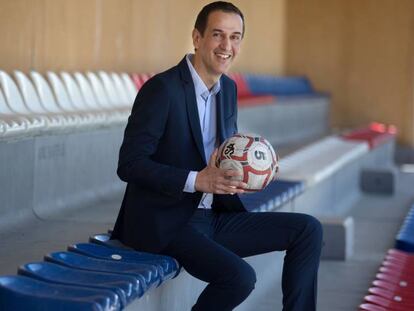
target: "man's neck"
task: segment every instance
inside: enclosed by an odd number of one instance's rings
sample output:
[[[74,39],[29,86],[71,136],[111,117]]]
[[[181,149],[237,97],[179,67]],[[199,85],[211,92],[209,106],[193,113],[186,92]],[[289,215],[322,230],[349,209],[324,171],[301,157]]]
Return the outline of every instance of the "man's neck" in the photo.
[[[202,61],[198,61],[199,59],[195,53],[191,59],[191,62],[198,75],[199,75],[201,79],[209,90],[219,81],[221,75],[217,76],[212,75],[208,74],[207,70],[206,69],[201,62]]]

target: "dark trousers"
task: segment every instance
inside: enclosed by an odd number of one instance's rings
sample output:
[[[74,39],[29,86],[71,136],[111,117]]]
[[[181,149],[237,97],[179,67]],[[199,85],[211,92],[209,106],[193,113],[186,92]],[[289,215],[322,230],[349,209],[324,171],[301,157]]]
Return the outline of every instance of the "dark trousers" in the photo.
[[[197,210],[191,220],[178,234],[162,253],[176,258],[186,271],[195,277],[208,283],[193,307],[192,311],[224,311],[231,310],[245,300],[254,288],[256,280],[255,270],[241,258],[274,251],[281,251],[286,250],[282,277],[283,311],[316,311],[317,279],[322,240],[322,228],[320,222],[315,218],[306,214],[277,212],[263,213],[218,213],[208,210]]]

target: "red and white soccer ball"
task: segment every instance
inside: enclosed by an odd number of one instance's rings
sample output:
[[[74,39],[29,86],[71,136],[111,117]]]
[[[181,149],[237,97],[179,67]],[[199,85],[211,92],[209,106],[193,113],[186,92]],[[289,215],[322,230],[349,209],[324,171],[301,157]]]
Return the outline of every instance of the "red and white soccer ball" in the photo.
[[[244,181],[248,186],[246,190],[253,192],[262,190],[273,180],[278,170],[278,157],[273,148],[267,140],[259,135],[255,134],[244,134],[238,133],[224,141],[219,148],[217,159],[217,166],[224,169],[230,169],[238,171],[244,174],[240,177],[234,179]]]

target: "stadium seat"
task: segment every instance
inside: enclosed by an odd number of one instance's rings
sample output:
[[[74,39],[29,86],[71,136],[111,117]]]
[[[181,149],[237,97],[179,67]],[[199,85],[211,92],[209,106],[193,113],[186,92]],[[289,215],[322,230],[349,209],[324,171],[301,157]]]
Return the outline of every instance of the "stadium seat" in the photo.
[[[6,105],[11,113],[28,120],[28,129],[33,133],[37,133],[43,130],[47,127],[47,118],[44,116],[34,115],[25,105],[17,86],[10,76],[4,71],[0,71],[0,84],[5,100]]]
[[[276,96],[285,96],[296,95],[313,94],[315,93],[311,84],[308,78],[299,76],[300,77],[280,77],[268,75],[246,74],[244,77],[246,85],[248,86],[252,94],[258,95],[261,94],[270,94]]]
[[[342,137],[349,140],[365,141],[369,144],[370,150],[384,143],[389,141],[394,138],[397,132],[395,126],[389,125],[391,126],[385,126],[387,125],[375,122],[367,126],[356,129],[343,134]]]
[[[150,74],[142,73],[140,74],[134,73],[130,75],[138,91],[139,90],[140,90],[143,85],[151,76]]]
[[[47,77],[49,81],[53,91],[56,98],[57,103],[64,112],[75,113],[79,116],[82,125],[91,125],[97,122],[97,120],[92,113],[90,113],[87,111],[83,111],[79,108],[83,105],[78,103],[75,105],[72,101],[65,86],[62,81],[56,73],[49,71],[47,73]]]
[[[414,309],[414,306],[410,304],[404,304],[398,301],[396,301],[384,298],[380,296],[374,295],[368,295],[364,297],[364,300],[369,303],[370,303],[383,307],[388,310],[397,311],[410,311]]]
[[[130,76],[126,73],[121,73],[120,76],[128,92],[128,95],[131,101],[132,104],[134,101],[138,91]]]
[[[61,116],[47,111],[45,107],[42,104],[33,84],[27,76],[23,72],[19,71],[14,71],[14,75],[18,86],[21,92],[24,101],[26,105],[30,111],[36,114],[42,114],[48,117],[48,128],[57,129],[62,129],[65,125],[65,119]]]
[[[113,107],[117,107],[119,109],[127,108],[125,107],[128,105],[128,101],[125,96],[124,92],[120,92],[120,90],[116,88],[116,86],[113,81],[109,74],[103,71],[98,71],[98,76],[100,79],[106,92],[107,95],[108,93],[108,98],[111,103]]]
[[[63,265],[68,267],[85,270],[104,272],[108,272],[133,276],[141,282],[144,292],[153,287],[161,284],[161,278],[157,269],[154,265],[144,264],[136,264],[99,259],[85,256],[72,252],[55,252],[45,256],[45,260],[54,263]]]
[[[409,253],[413,253],[414,251],[414,206],[413,204],[403,223],[397,235],[395,242],[395,248],[402,251]],[[410,258],[408,257],[406,256],[406,258]]]
[[[115,102],[115,98],[112,100],[110,100],[109,95],[102,82],[95,73],[91,72],[87,72],[86,75],[92,87],[92,89],[99,104],[103,109],[111,110],[114,114],[115,112],[120,123],[121,121],[126,122],[130,112],[130,109],[123,109],[120,104]]]
[[[75,269],[47,262],[36,262],[26,264],[19,267],[18,272],[21,275],[38,279],[45,282],[72,285],[82,287],[89,287],[110,290],[114,292],[120,297],[123,308],[134,299],[142,296],[144,292],[142,286],[137,279],[131,276],[110,273],[97,272]]]
[[[374,304],[364,303],[366,304],[361,304],[359,308],[360,311],[391,311],[388,309],[386,309],[380,306]]]
[[[287,202],[287,201],[291,200],[298,195],[304,190],[304,186],[302,182],[298,181],[292,181],[278,180],[270,183],[266,188],[259,192],[252,193],[250,194],[240,195],[240,198],[247,210],[253,212],[260,212],[271,211],[277,209]]]
[[[179,271],[179,266],[176,260],[171,257],[147,253],[129,250],[111,248],[93,243],[78,243],[68,247],[69,251],[96,258],[123,263],[146,264],[156,266],[163,281],[175,277]]]
[[[42,75],[35,71],[31,71],[30,76],[36,89],[38,95],[43,106],[48,112],[60,115],[65,119],[65,125],[68,127],[76,127],[80,126],[82,122],[81,118],[77,115],[73,113],[64,112],[58,105],[51,89],[47,81]]]
[[[95,108],[93,108],[93,104],[89,104],[86,100],[86,98],[82,92],[78,84],[73,77],[73,76],[66,72],[61,72],[61,77],[63,82],[65,86],[70,100],[73,106],[76,107],[77,111],[82,112],[86,112],[91,115],[95,123],[101,124],[106,122],[106,117],[105,113]]]
[[[121,101],[124,105],[126,107],[132,107],[133,101],[134,103],[134,99],[133,97],[131,101],[131,96],[124,82],[121,78],[117,73],[113,72],[109,74],[110,79],[112,80],[115,88],[120,97]]]
[[[22,117],[16,116],[8,107],[4,98],[2,90],[0,88],[0,137],[4,137],[15,136],[20,135],[26,133],[30,123],[30,121]]]
[[[121,304],[118,296],[110,290],[63,285],[45,282],[23,276],[0,276],[0,292],[1,310],[25,311],[27,310],[36,311],[53,310],[66,311],[90,311],[121,310]]]

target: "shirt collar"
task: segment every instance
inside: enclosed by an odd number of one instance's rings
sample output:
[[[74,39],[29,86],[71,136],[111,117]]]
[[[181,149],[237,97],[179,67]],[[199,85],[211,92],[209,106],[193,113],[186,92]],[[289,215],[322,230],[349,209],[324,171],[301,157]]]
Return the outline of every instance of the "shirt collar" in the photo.
[[[214,84],[210,91],[202,80],[201,78],[193,66],[191,62],[192,58],[193,58],[194,54],[187,54],[186,57],[187,64],[189,68],[195,88],[196,96],[200,96],[205,100],[207,100],[208,96],[211,95],[215,95],[219,92],[221,87],[220,84],[220,80],[218,80],[218,82]]]

